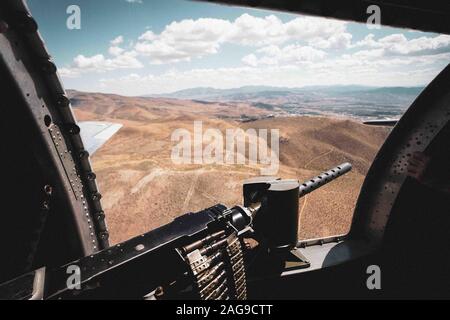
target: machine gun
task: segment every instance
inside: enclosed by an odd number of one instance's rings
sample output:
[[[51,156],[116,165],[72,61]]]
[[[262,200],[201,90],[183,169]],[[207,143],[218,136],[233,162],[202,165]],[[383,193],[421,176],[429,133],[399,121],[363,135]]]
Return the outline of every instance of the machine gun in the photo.
[[[297,245],[299,198],[328,183],[351,170],[352,166],[347,162],[301,184],[295,180],[284,180],[274,177],[260,177],[245,181],[243,187],[244,205],[231,208],[219,204],[199,212],[185,214],[164,226],[55,269],[45,267],[29,273],[0,285],[0,299],[66,299],[83,298],[168,299],[239,300],[248,298],[247,285],[250,278],[262,271],[276,273],[276,266],[283,262]],[[308,261],[302,255],[297,255],[300,267],[308,267]],[[251,247],[248,238],[259,244],[256,249]]]

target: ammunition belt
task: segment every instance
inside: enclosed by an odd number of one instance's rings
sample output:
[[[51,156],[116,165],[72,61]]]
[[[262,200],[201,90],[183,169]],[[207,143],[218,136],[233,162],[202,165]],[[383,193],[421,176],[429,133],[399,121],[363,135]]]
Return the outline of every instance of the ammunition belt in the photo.
[[[232,271],[232,275],[234,287],[235,297],[238,300],[244,300],[247,298],[246,277],[244,259],[241,241],[238,237],[234,237],[234,239],[229,244],[226,249],[228,254]]]
[[[243,300],[247,298],[247,289],[243,247],[239,238],[233,233],[226,237],[224,233],[217,233],[183,248],[182,251],[186,254],[185,259],[188,264],[192,274],[194,287],[196,288],[199,298],[203,300]]]

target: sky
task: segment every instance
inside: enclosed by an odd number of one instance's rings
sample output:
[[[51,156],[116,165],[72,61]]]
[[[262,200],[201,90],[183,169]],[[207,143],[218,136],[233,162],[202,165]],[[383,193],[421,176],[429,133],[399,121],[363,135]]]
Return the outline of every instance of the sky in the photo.
[[[263,10],[226,6],[182,0],[28,0],[28,5],[39,26],[39,30],[57,66],[65,87],[82,91],[112,93],[131,96],[165,93],[196,87],[233,88],[250,85],[264,85],[284,87],[299,87],[311,85],[340,85],[351,84],[375,86],[420,86],[428,84],[450,61],[450,36],[384,27],[380,29],[371,29],[364,24]],[[66,24],[73,11],[66,13],[69,5],[77,5],[80,10],[80,29],[69,29]]]

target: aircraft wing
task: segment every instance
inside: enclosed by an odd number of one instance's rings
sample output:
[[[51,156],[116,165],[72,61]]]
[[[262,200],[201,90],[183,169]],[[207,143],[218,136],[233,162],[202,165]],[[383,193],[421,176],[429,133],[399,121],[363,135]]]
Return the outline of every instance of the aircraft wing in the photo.
[[[122,124],[116,123],[93,121],[86,121],[80,122],[78,124],[81,130],[80,133],[82,139],[86,150],[92,155],[122,127]]]
[[[376,120],[364,121],[363,123],[367,125],[380,126],[392,126],[392,127],[396,125],[399,120],[395,119],[391,119],[393,120]]]

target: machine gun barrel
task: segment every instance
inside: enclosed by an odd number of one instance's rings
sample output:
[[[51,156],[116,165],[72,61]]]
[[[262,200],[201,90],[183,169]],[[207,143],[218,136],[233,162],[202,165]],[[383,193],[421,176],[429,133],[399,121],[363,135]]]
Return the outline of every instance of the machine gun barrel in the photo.
[[[345,174],[351,170],[353,166],[349,163],[344,163],[340,165],[327,171],[322,173],[315,177],[301,184],[299,188],[299,198],[315,190],[324,185]]]

